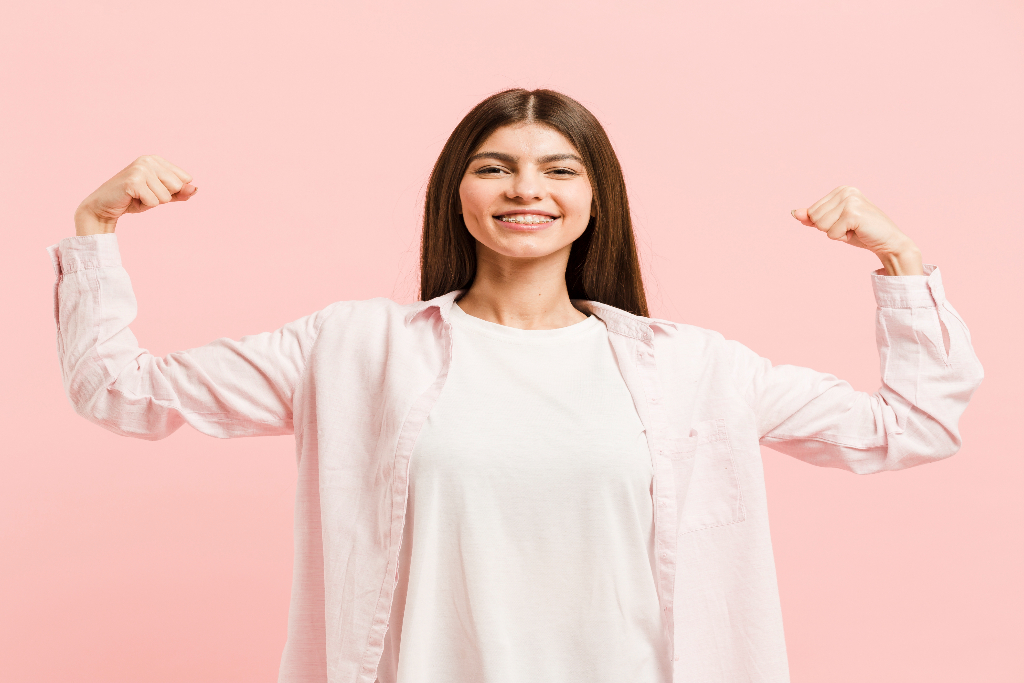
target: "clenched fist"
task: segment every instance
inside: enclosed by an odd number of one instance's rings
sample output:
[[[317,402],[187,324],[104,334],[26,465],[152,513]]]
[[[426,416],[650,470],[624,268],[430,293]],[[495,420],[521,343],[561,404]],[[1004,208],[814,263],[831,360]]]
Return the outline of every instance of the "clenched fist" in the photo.
[[[140,157],[102,185],[82,201],[75,213],[76,234],[80,236],[114,232],[118,218],[125,213],[139,213],[164,203],[189,199],[198,190],[191,182],[191,175],[157,155],[146,155]]]
[[[872,251],[879,257],[888,275],[923,275],[923,267],[920,252],[914,243],[881,210],[866,199],[858,189],[841,185],[806,209],[794,209],[791,214],[800,222],[826,233],[829,238]]]

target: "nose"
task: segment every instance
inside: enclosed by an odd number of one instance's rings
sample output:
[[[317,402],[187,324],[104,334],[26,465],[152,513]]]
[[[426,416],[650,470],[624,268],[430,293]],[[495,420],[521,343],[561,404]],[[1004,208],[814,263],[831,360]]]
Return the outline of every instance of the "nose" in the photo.
[[[524,200],[532,200],[542,198],[543,194],[543,183],[539,173],[534,171],[524,169],[514,174],[512,182],[507,189],[506,194],[510,199],[518,198]]]

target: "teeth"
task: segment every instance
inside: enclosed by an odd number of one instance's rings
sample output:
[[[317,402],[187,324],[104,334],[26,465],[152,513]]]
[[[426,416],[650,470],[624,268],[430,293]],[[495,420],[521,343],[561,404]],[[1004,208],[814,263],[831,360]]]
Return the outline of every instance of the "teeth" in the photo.
[[[500,219],[506,222],[522,224],[537,224],[542,223],[551,222],[555,219],[549,216],[529,214],[518,214],[514,215],[508,215],[500,216]]]

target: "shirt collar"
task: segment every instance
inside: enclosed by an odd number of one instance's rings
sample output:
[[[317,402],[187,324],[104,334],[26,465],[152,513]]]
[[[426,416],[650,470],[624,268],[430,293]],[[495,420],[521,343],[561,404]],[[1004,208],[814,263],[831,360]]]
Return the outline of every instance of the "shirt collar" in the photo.
[[[420,314],[425,312],[433,308],[437,308],[444,322],[449,323],[451,308],[457,298],[458,298],[467,290],[459,289],[447,293],[426,301],[420,301],[410,304],[408,312],[404,318],[407,324]]]
[[[651,342],[653,335],[650,324],[651,320],[601,302],[577,299],[572,301],[578,309],[596,316],[604,322],[609,331],[645,342]]]

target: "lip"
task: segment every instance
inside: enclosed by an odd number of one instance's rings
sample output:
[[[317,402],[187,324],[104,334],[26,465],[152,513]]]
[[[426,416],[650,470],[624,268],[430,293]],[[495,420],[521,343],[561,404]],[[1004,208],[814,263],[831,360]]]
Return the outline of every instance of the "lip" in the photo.
[[[530,224],[516,223],[508,222],[492,216],[492,219],[504,229],[515,231],[530,232],[534,232],[549,228],[557,222],[561,218],[544,212],[528,211],[519,211],[515,212],[506,212],[500,215],[524,214],[545,215],[555,219],[546,223]]]
[[[528,214],[548,216],[548,217],[557,218],[558,214],[540,210],[530,209],[512,209],[514,210],[505,211],[495,215],[495,216],[506,215],[517,215]]]
[[[551,212],[535,209],[522,208],[508,210],[492,216],[492,219],[502,227],[508,230],[526,232],[534,232],[548,228],[555,224],[561,217],[557,214]],[[530,224],[513,223],[502,220],[497,216],[506,216],[509,215],[532,215],[545,216],[554,219],[550,222],[528,225]]]

